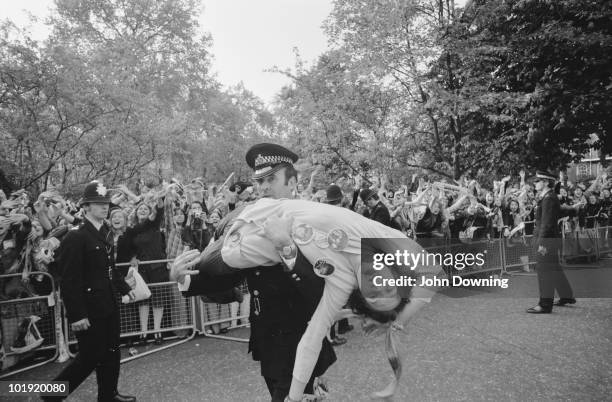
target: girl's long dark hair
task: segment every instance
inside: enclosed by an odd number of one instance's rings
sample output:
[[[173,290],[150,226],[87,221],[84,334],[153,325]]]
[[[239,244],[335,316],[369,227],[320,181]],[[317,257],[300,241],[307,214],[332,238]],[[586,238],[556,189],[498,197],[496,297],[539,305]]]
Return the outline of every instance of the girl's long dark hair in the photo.
[[[347,303],[354,313],[368,317],[381,323],[385,323],[395,320],[398,314],[405,307],[409,300],[405,298],[401,299],[399,304],[393,310],[387,311],[381,311],[375,310],[368,306],[367,301],[358,289],[352,292]],[[385,390],[374,393],[375,398],[389,398],[393,396],[397,388],[402,372],[402,359],[394,337],[394,329],[389,328],[386,334],[385,349],[388,361],[393,371],[394,377],[392,382],[387,386]]]
[[[399,304],[393,310],[387,311],[380,311],[372,309],[367,303],[367,302],[360,290],[356,289],[351,294],[347,303],[349,308],[356,314],[365,316],[373,319],[381,323],[386,323],[395,320],[399,312],[402,311],[408,300],[403,298],[401,299]]]

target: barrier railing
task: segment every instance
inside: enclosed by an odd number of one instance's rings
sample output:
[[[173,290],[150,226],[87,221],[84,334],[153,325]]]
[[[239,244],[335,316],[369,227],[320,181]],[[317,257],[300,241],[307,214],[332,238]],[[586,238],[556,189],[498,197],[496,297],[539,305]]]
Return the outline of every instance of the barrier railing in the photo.
[[[562,265],[568,265],[574,260],[582,259],[592,263],[599,257],[600,253],[598,249],[599,244],[598,237],[598,230],[596,217],[593,216],[589,217],[585,217],[585,220],[592,219],[594,227],[590,228],[575,226],[573,221],[568,220],[559,222],[562,236],[561,261]]]
[[[503,273],[511,275],[529,275],[533,274],[533,267],[536,263],[536,253],[532,244],[533,235],[529,234],[525,234],[526,227],[533,227],[536,221],[526,221],[522,223],[524,227],[511,237],[504,237],[502,241],[503,263],[504,269]],[[506,227],[509,231],[513,229],[509,227]]]
[[[145,339],[148,334],[166,334],[164,340],[177,340],[171,343],[162,345],[151,350],[122,359],[122,363],[128,361],[155,353],[184,343],[194,338],[197,333],[196,324],[196,303],[195,298],[186,298],[182,296],[175,282],[168,281],[164,282],[147,284],[151,292],[151,298],[137,302],[132,302],[125,304],[118,299],[120,319],[120,339],[145,337],[144,342],[148,343],[153,341]],[[146,269],[145,265],[172,262],[172,258],[162,260],[138,261],[138,269]],[[65,328],[70,344],[76,343],[76,339],[66,320]],[[130,266],[130,263],[118,263],[117,267]],[[170,333],[175,335],[166,336]]]
[[[533,235],[523,235],[515,238],[504,239],[504,243],[502,248],[504,261],[504,273],[512,274],[523,273],[529,273],[533,271],[533,267],[536,262],[536,251],[532,245]]]
[[[122,339],[155,333],[175,334],[164,339],[176,341],[121,360],[125,362],[167,349],[191,340],[199,333],[207,337],[248,343],[246,338],[224,334],[225,330],[249,326],[250,295],[245,282],[241,287],[244,299],[242,303],[219,304],[207,302],[199,297],[186,298],[181,295],[175,282],[149,283],[153,298],[137,303],[120,304],[120,335]],[[64,338],[70,343],[76,342],[62,308],[54,280],[48,273],[34,272],[29,274],[30,282],[44,278],[49,286],[49,294],[0,301],[0,332],[4,356],[0,378],[8,377],[40,366],[55,360],[66,358],[64,351]],[[532,236],[520,236],[515,239],[476,240],[462,243],[435,242],[423,247],[429,252],[452,253],[481,253],[485,255],[485,264],[480,267],[467,267],[460,269],[445,267],[448,273],[463,276],[498,271],[502,274],[513,274],[529,270],[535,263],[535,249],[531,243]],[[593,248],[592,254],[599,258],[609,257],[612,253],[612,226],[607,226],[591,228]],[[30,316],[40,317],[35,324],[42,340],[31,349],[15,347],[20,325]],[[22,273],[0,275],[0,291],[6,291],[8,282],[13,282],[17,289],[22,280]],[[49,354],[42,356],[43,360],[24,360],[23,364],[13,364],[18,358],[32,352]],[[574,240],[564,230],[562,258],[581,256],[569,254],[568,242]],[[174,260],[139,261],[139,266],[169,262]],[[161,311],[161,318],[155,318],[154,310]],[[150,325],[156,319],[159,326]],[[148,316],[153,312],[154,317],[151,321]],[[126,266],[130,263],[124,263],[117,266]]]
[[[54,280],[47,272],[32,272],[27,277],[30,284],[35,281],[40,283],[45,282],[50,291],[48,295],[37,295],[0,301],[0,348],[4,348],[4,356],[1,363],[0,379],[7,377],[44,365],[57,359],[60,355],[59,340],[61,336],[61,320]],[[11,287],[11,293],[24,295],[30,292],[22,280],[23,276],[21,273],[0,275],[0,289],[5,290]],[[26,357],[40,351],[46,351],[49,355],[41,361],[35,361]],[[26,364],[20,364],[20,360],[25,360]],[[10,370],[11,366],[16,368]]]
[[[200,329],[200,333],[207,337],[234,341],[243,342],[249,342],[246,338],[230,336],[225,334],[228,330],[249,326],[250,294],[245,282],[239,287],[243,297],[242,303],[234,302],[227,304],[208,303],[204,298],[198,298],[198,305]]]
[[[612,226],[602,226],[596,228],[597,234],[597,244],[598,258],[607,258],[612,257]]]
[[[447,241],[442,243],[437,239],[417,239],[416,241],[429,253],[439,253],[443,255],[447,253],[456,254],[456,253],[471,254],[482,254],[485,263],[481,265],[470,263],[461,267],[456,264],[452,266],[444,266],[443,268],[448,275],[461,276],[468,276],[483,273],[499,271],[500,273],[504,272],[503,259],[503,239],[483,240],[465,240],[461,242],[451,243]]]

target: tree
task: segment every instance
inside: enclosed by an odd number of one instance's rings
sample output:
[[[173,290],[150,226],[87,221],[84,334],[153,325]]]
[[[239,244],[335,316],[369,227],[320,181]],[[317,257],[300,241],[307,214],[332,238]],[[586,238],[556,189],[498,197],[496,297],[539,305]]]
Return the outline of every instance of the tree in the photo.
[[[20,187],[30,187],[39,192],[49,184],[66,187],[102,177],[109,185],[131,179],[176,176],[187,178],[205,176],[211,180],[222,180],[233,170],[245,170],[243,155],[237,159],[238,147],[247,147],[257,136],[273,134],[273,119],[261,101],[241,87],[225,92],[210,73],[210,35],[200,33],[198,22],[199,2],[195,0],[176,0],[92,1],[56,0],[56,9],[49,19],[52,35],[43,43],[35,42],[24,32],[7,23],[3,27],[1,41],[0,80],[0,133],[8,145],[0,151],[3,163],[0,167]]]
[[[537,167],[550,168],[564,167],[571,159],[578,160],[592,145],[606,155],[612,153],[612,141],[610,137],[612,100],[612,32],[610,25],[612,6],[611,2],[579,1],[516,0],[512,1],[496,1],[487,18],[477,17],[475,23],[478,27],[480,40],[495,46],[505,45],[504,51],[495,55],[487,51],[487,55],[498,59],[490,73],[495,77],[490,92],[496,93],[503,90],[529,100],[521,115],[521,127],[522,141],[534,150],[532,164]],[[594,143],[590,140],[593,133],[597,138]],[[481,11],[481,5],[475,12]]]

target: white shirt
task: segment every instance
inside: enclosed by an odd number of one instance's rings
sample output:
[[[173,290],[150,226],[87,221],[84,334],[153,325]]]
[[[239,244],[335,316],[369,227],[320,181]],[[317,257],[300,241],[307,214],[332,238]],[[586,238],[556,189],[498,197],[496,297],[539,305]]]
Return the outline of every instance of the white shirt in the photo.
[[[284,200],[262,199],[244,209],[227,233],[222,250],[223,260],[230,266],[237,268],[250,268],[258,266],[274,266],[281,262],[280,256],[272,243],[264,236],[262,225],[269,216],[289,215],[293,217],[292,237],[302,253],[314,266],[322,258],[335,268],[330,275],[324,276],[325,285],[322,297],[298,346],[293,376],[304,383],[308,382],[314,368],[324,338],[354,289],[363,289],[361,269],[361,238],[384,238],[390,250],[407,249],[412,253],[420,253],[424,250],[415,242],[407,238],[403,233],[357,214],[347,209],[325,204],[302,200]],[[388,292],[394,289],[379,289],[385,294],[378,298],[376,294],[363,294],[368,301],[380,305],[378,310],[391,310],[400,300],[396,293],[391,299]],[[429,301],[434,292],[423,287],[416,287],[412,293],[413,297]],[[338,234],[345,234],[341,249],[334,249],[327,237],[333,231]],[[417,267],[415,271],[418,275],[436,275],[441,268],[425,269]],[[369,286],[367,291],[372,292],[373,288]]]

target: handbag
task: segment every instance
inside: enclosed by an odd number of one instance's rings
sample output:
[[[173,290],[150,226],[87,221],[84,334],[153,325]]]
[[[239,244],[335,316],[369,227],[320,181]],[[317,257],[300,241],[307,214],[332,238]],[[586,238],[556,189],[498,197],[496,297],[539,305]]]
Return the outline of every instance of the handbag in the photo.
[[[11,347],[11,351],[19,354],[28,352],[38,347],[43,343],[44,339],[41,335],[35,323],[41,319],[37,316],[33,315],[23,319],[19,326],[17,337]]]
[[[135,299],[132,301],[135,302],[145,300],[151,297],[151,291],[142,277],[139,273],[136,267],[131,266],[128,272],[126,277],[133,276],[135,282],[135,286],[133,290],[135,294]],[[132,302],[127,294],[122,297],[122,303],[126,304]]]

